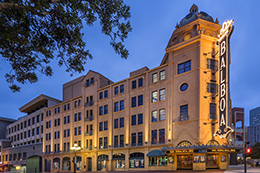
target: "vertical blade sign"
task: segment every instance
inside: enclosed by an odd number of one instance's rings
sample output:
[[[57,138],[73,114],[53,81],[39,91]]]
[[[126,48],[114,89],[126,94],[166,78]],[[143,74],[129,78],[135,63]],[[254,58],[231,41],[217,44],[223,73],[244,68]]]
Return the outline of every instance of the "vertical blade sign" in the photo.
[[[217,44],[219,48],[219,95],[218,93],[219,99],[219,120],[218,118],[219,129],[215,132],[214,136],[218,135],[221,139],[227,137],[229,133],[233,132],[233,129],[229,126],[230,102],[230,89],[229,82],[230,84],[229,75],[230,56],[229,43],[230,37],[233,31],[233,20],[228,20],[230,21],[225,21],[222,25],[222,29],[220,30],[219,39],[217,42]]]

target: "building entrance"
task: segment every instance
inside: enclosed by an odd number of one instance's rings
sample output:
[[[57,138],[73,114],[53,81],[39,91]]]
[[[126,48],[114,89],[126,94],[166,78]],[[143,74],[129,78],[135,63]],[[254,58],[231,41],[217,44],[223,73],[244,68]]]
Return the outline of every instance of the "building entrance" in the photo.
[[[211,155],[206,155],[206,166],[207,170],[209,168],[219,168],[218,165],[219,165],[218,162],[218,155],[213,154]]]
[[[192,155],[183,155],[181,156],[177,156],[177,169],[191,169],[193,168],[193,164],[192,159],[193,161],[192,157],[193,159]]]

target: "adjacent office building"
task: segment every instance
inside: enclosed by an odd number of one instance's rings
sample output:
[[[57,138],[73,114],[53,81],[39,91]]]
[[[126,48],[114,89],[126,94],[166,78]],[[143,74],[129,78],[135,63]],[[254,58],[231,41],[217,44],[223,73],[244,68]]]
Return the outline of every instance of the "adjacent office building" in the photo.
[[[247,141],[250,143],[247,145],[252,146],[257,142],[260,142],[260,132],[259,134],[260,126],[260,107],[256,107],[258,108],[255,108],[251,110],[250,111],[250,125],[251,126],[247,127]]]
[[[43,116],[45,108],[59,103],[60,101],[56,99],[49,97],[45,95],[41,95],[22,106],[19,110],[22,112],[27,113],[27,115],[20,118],[16,121],[10,124],[6,128],[6,138],[10,141],[9,146],[7,145],[2,148],[1,155],[2,162],[5,166],[5,169],[9,169],[10,171],[19,170],[23,172],[42,172],[42,153],[43,131]]]
[[[105,170],[109,171],[138,170],[176,170],[180,169],[205,170],[209,168],[226,169],[229,162],[229,154],[239,152],[241,148],[231,145],[230,141],[213,136],[217,129],[218,115],[218,61],[216,44],[221,25],[208,14],[198,10],[197,6],[193,5],[188,14],[177,24],[166,48],[166,53],[158,67],[151,69],[144,67],[130,73],[130,77],[118,82],[113,82],[102,74],[90,70],[87,74],[71,81],[63,85],[63,101],[45,109],[43,117],[43,169],[47,172],[59,171],[63,172],[76,170],[81,171],[96,171]]]
[[[255,108],[251,110],[250,111],[250,126],[260,126],[260,107],[256,107],[258,108]]]

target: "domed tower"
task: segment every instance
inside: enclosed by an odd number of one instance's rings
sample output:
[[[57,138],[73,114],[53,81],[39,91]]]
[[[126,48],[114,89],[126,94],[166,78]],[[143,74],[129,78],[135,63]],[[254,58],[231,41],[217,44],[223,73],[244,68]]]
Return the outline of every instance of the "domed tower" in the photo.
[[[218,49],[216,45],[221,27],[218,23],[218,19],[213,20],[211,16],[205,12],[199,10],[197,6],[193,4],[188,13],[180,22],[176,24],[176,28],[171,37],[166,48],[166,53],[160,65],[167,64],[172,64],[172,117],[173,121],[172,128],[172,137],[173,145],[182,145],[183,142],[187,142],[192,145],[222,144],[226,144],[227,140],[222,139],[213,136],[218,127],[218,76]]]

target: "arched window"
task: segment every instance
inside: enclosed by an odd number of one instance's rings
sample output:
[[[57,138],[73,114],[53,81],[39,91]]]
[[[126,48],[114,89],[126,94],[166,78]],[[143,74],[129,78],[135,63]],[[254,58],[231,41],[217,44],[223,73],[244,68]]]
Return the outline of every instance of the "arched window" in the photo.
[[[216,146],[220,144],[215,140],[212,140],[208,141],[206,145],[209,145]]]
[[[176,146],[179,147],[183,147],[192,146],[192,144],[188,141],[182,141]]]
[[[53,161],[53,169],[60,169],[60,158],[54,158]]]
[[[130,166],[128,167],[133,168],[144,168],[144,154],[142,153],[137,153],[139,152],[130,154],[130,159],[129,157]]]
[[[66,170],[70,171],[71,167],[70,169],[70,158],[68,157],[64,157],[62,163],[62,170]]]

